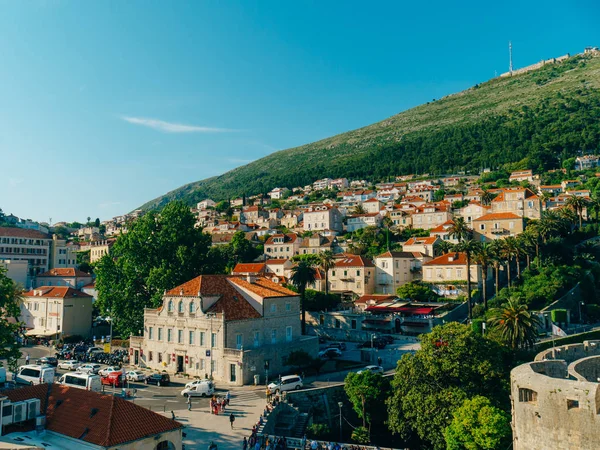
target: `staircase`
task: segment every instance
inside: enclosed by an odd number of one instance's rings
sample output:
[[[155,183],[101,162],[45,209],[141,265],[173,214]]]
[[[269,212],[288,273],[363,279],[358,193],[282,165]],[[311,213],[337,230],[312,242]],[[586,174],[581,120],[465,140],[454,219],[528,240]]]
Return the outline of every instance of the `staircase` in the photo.
[[[290,437],[298,438],[302,438],[304,436],[305,432],[308,422],[308,413],[300,413],[297,417],[294,426],[292,430],[292,434]]]

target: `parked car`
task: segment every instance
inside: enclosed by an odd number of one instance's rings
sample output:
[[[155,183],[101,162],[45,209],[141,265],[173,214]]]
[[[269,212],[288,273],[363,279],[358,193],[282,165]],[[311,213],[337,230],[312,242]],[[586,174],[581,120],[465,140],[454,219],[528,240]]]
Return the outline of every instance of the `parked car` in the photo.
[[[214,392],[214,385],[211,381],[207,380],[201,380],[201,382],[194,385],[190,387],[186,387],[181,393],[182,396],[187,397],[195,397],[193,396],[207,397],[212,396]]]
[[[144,373],[140,371],[130,371],[126,373],[126,376],[127,380],[132,381],[144,381],[145,377]]]
[[[364,368],[358,371],[357,373],[360,374],[364,372],[369,371],[375,373],[382,374],[385,372],[384,371],[383,367],[376,365],[369,365]]]
[[[185,388],[190,388],[199,384],[209,382],[207,381],[211,381],[207,379],[196,379],[196,380],[189,382],[185,384]],[[214,383],[213,384],[214,386]]]
[[[144,379],[144,383],[147,384],[154,384],[158,386],[168,386],[170,383],[170,378],[168,374],[160,373],[156,373],[148,376]]]
[[[104,385],[116,387],[122,387],[124,384],[124,377],[122,371],[117,371],[106,374],[106,375],[101,377],[101,384]]]
[[[101,368],[102,367],[98,364],[87,363],[89,364],[80,365],[77,369],[78,372],[85,373],[89,373],[98,374],[98,373]]]
[[[36,362],[41,365],[44,364],[50,365],[54,367],[57,367],[58,363],[58,359],[55,357],[40,357]]]
[[[297,375],[290,375],[281,377],[281,382],[274,382],[269,384],[268,386],[270,390],[276,393],[292,390],[297,390],[303,388],[302,378]]]
[[[68,386],[91,391],[95,392],[99,392],[102,390],[101,383],[101,379],[98,375],[83,373],[73,373],[71,374],[65,374],[59,379],[58,383]]]
[[[24,365],[19,367],[17,371],[13,376],[15,383],[20,384],[25,384],[34,385],[54,382],[55,374],[55,368],[48,365]]]
[[[390,335],[381,335],[383,336],[379,336],[378,339],[379,340],[386,342],[386,344],[393,344],[394,340],[394,337]]]
[[[381,349],[385,348],[387,344],[385,341],[378,339],[372,339],[374,340],[369,340],[365,342],[360,346],[363,348],[376,348]]]
[[[339,349],[335,348],[329,348],[327,349],[319,352],[319,354],[318,354],[320,358],[333,358],[342,356],[342,352]]]
[[[57,367],[60,369],[72,370],[76,370],[80,365],[80,362],[76,360],[69,360],[65,361],[62,361],[58,363]]]
[[[114,366],[109,366],[107,367],[102,369],[98,371],[98,374],[101,376],[105,376],[113,372],[119,372],[122,370],[118,367]]]
[[[343,342],[331,342],[333,343],[329,343],[328,348],[336,348],[343,351],[346,350],[346,344]]]

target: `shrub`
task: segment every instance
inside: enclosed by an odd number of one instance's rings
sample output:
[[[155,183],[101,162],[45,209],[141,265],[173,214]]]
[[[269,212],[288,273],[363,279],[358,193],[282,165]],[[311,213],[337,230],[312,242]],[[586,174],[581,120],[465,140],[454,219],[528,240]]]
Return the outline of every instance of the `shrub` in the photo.
[[[327,424],[323,424],[313,423],[307,427],[306,432],[307,437],[311,439],[315,439],[319,440],[327,438],[331,432]]]
[[[565,309],[556,309],[551,311],[551,318],[553,322],[558,323],[566,323],[567,321],[567,310]]]
[[[370,441],[369,433],[368,429],[362,426],[359,426],[353,430],[351,437],[352,440],[360,444],[368,444]]]

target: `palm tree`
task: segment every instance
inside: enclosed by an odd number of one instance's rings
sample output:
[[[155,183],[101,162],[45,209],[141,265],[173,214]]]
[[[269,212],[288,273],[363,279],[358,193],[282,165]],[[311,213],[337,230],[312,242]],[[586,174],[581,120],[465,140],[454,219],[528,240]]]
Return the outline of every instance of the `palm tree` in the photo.
[[[306,335],[306,321],[305,298],[306,287],[316,282],[316,273],[315,268],[306,261],[303,260],[298,262],[296,266],[292,268],[292,274],[290,279],[294,286],[298,289],[301,296],[301,302],[302,320],[301,318],[302,334]]]
[[[502,248],[501,241],[497,240],[493,240],[489,245],[488,250],[490,252],[495,273],[495,295],[497,296],[499,292],[499,270],[502,263]]]
[[[551,210],[543,212],[541,218],[537,223],[537,231],[544,244],[546,243],[548,239],[554,235],[561,233],[565,227],[565,219],[559,215],[556,211]]]
[[[548,192],[543,192],[540,196],[544,211],[546,209],[548,200],[551,198],[552,198],[552,194]]]
[[[464,218],[462,217],[458,217],[454,219],[453,224],[448,230],[451,237],[456,239],[460,242],[471,239],[472,235],[472,230],[468,226]]]
[[[474,255],[477,252],[480,245],[478,242],[470,240],[465,240],[454,246],[454,250],[461,253],[465,253],[467,272],[467,292],[468,314],[468,318],[471,319],[472,317],[471,290],[471,274],[470,270],[471,266],[471,262]]]
[[[509,288],[511,284],[511,260],[514,255],[515,257],[515,242],[512,237],[507,237],[501,241],[501,256],[506,260],[507,272],[507,281]]]
[[[335,261],[334,256],[332,251],[328,250],[322,252],[318,255],[321,269],[323,269],[325,276],[325,293],[327,294],[329,293],[328,280],[328,271],[334,267],[335,267]]]
[[[449,252],[453,249],[454,245],[448,241],[447,240],[443,240],[443,241],[439,243],[437,247],[437,251],[441,252],[441,254],[445,254]]]
[[[388,251],[390,247],[389,243],[390,243],[389,235],[391,227],[394,225],[392,219],[386,214],[387,215],[383,217],[382,222],[383,227],[385,227],[387,233],[386,238],[386,247]]]
[[[495,197],[492,193],[491,194],[487,188],[483,188],[482,191],[480,198],[483,205],[489,205],[494,198]]]
[[[363,206],[363,205],[359,203],[353,209],[353,214],[359,215],[367,213],[366,212],[366,211]]]
[[[577,214],[579,221],[579,230],[582,226],[583,214],[583,210],[588,206],[588,201],[584,198],[579,196],[571,195],[567,200],[565,204],[573,210]]]
[[[482,274],[482,296],[484,304],[484,310],[487,310],[488,307],[487,302],[487,275],[488,269],[493,260],[492,250],[490,248],[490,243],[483,243],[477,250],[475,254],[473,259],[475,263],[481,266]]]
[[[518,300],[514,298],[510,298],[502,308],[495,310],[489,321],[490,326],[498,329],[503,340],[514,350],[520,348],[525,348],[533,346],[537,337],[537,330],[540,324],[539,318],[529,312],[526,305],[520,304]]]

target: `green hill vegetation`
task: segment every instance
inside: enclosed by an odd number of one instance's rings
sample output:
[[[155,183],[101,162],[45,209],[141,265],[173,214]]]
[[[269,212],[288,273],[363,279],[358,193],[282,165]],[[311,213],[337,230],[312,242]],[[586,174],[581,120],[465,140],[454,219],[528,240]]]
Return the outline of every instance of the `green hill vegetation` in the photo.
[[[439,174],[463,171],[476,173],[483,167],[514,169],[525,168],[540,170],[558,167],[565,159],[576,155],[579,150],[597,150],[600,146],[600,57],[578,55],[559,63],[548,65],[534,71],[512,77],[496,78],[463,91],[408,110],[372,125],[299,147],[277,152],[221,175],[185,185],[143,205],[142,209],[161,208],[171,200],[180,199],[191,205],[206,198],[220,200],[268,192],[271,188],[303,186],[321,177],[368,178],[372,180],[385,180],[401,174]]]

